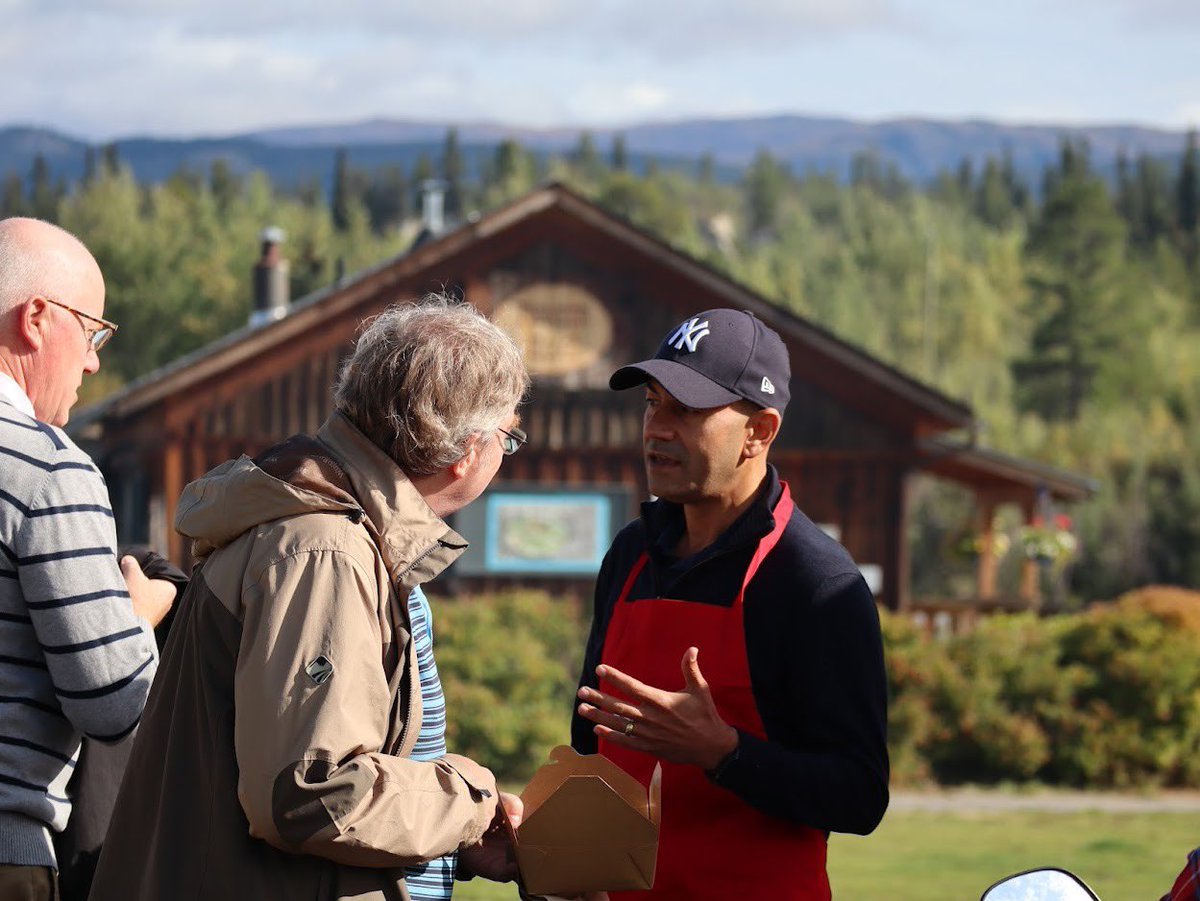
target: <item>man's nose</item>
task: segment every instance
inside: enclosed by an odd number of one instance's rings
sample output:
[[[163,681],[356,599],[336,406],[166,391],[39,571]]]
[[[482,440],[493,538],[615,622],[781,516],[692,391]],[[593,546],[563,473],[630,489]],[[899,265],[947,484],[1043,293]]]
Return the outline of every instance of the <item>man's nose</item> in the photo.
[[[100,362],[98,352],[89,346],[88,352],[85,360],[84,373],[91,374],[97,372],[100,367]]]
[[[662,404],[647,408],[644,420],[644,433],[645,437],[661,438],[667,440],[673,437],[673,418],[663,408]]]

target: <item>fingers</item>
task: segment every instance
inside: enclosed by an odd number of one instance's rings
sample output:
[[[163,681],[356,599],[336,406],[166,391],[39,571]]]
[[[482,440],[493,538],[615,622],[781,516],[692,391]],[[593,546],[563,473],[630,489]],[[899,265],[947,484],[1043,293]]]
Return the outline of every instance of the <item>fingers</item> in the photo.
[[[126,582],[144,580],[146,579],[136,559],[132,556],[126,555],[120,559],[119,564],[122,575]]]
[[[701,672],[698,661],[699,651],[697,647],[690,647],[685,651],[681,663],[681,667],[686,690],[693,691],[707,692],[709,687]]]
[[[593,733],[601,740],[636,750],[647,750],[648,746],[646,740],[635,733],[628,736],[624,733],[623,728],[614,729],[602,724],[596,724],[593,728]]]
[[[636,717],[624,716],[611,713],[586,703],[579,705],[578,711],[581,716],[610,731],[619,733],[623,735],[628,724],[633,722],[636,728],[637,721]]]
[[[523,817],[523,802],[520,797],[506,792],[500,792],[499,795],[500,802],[507,816],[514,828],[520,825]]]
[[[650,701],[663,693],[659,690],[634,678],[611,666],[602,664],[596,668],[596,673],[599,679],[607,681],[619,691],[637,701]]]
[[[588,687],[583,687],[578,692],[577,696],[582,700],[606,712],[628,719],[637,719],[641,714],[640,709],[619,699]]]

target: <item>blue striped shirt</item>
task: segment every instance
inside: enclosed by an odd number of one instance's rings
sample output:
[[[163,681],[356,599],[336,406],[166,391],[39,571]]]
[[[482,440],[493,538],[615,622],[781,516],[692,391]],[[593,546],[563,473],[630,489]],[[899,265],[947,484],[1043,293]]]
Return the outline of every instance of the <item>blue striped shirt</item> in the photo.
[[[158,662],[150,625],[136,618],[116,558],[116,535],[104,481],[92,461],[58,429],[31,418],[27,404],[13,403],[8,391],[0,395],[0,864],[55,866],[49,832],[64,828],[71,810],[65,787],[75,765],[82,734],[110,742],[125,736],[137,725]]]
[[[411,590],[408,602],[413,647],[420,675],[422,704],[422,722],[416,744],[410,755],[412,759],[425,761],[441,758],[447,753],[445,737],[446,727],[446,710],[444,696],[433,653],[432,613],[429,603],[420,587]],[[453,853],[420,865],[405,868],[405,878],[412,901],[448,901],[452,895],[457,855]]]

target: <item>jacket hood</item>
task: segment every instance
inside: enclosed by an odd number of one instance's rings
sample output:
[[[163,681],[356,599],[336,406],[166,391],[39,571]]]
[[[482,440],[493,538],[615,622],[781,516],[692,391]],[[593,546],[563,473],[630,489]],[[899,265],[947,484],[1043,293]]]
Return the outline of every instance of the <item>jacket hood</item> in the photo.
[[[347,513],[362,510],[351,496],[324,492],[283,481],[267,473],[248,457],[243,456],[221,465],[187,486],[181,495],[175,526],[180,533],[196,542],[193,551],[196,557],[206,556],[257,525],[290,516],[322,511]]]
[[[181,496],[176,522],[177,531],[194,540],[193,555],[201,559],[258,525],[298,514],[326,512],[348,514],[370,530],[391,576],[410,588],[436,577],[466,549],[467,542],[436,515],[400,468],[342,415],[335,413],[322,425],[315,438],[298,434],[251,459],[245,456],[221,465],[187,487]]]

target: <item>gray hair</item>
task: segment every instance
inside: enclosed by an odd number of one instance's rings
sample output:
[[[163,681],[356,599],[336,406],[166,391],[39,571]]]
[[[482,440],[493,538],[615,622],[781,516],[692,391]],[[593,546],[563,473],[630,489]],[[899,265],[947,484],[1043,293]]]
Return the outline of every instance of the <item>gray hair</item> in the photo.
[[[411,476],[431,475],[457,462],[467,451],[472,438],[501,429],[528,387],[529,379],[520,350],[512,338],[472,306],[438,294],[429,294],[421,302],[393,305],[368,323],[357,340],[354,352],[341,370],[334,394],[334,406]]]

